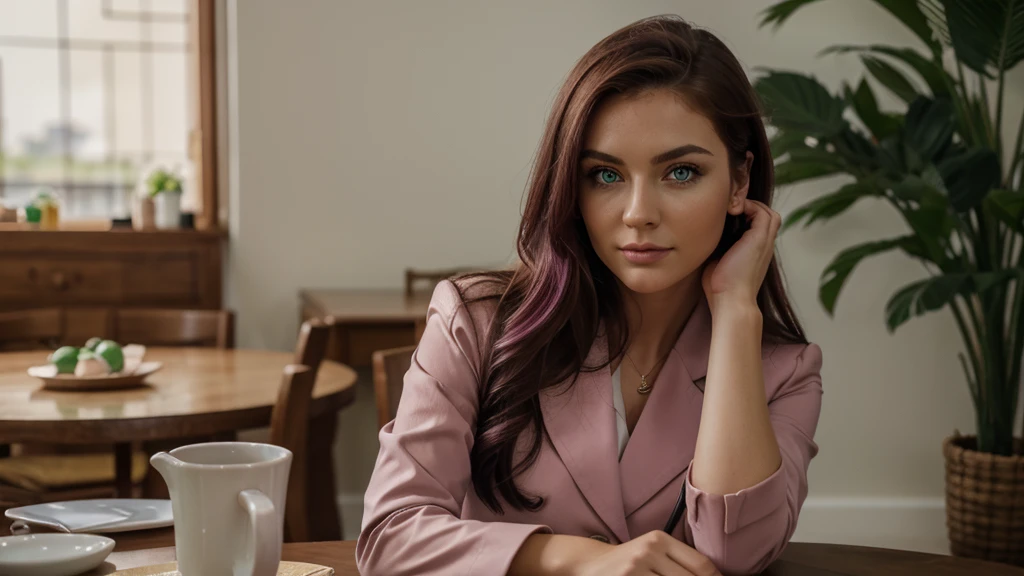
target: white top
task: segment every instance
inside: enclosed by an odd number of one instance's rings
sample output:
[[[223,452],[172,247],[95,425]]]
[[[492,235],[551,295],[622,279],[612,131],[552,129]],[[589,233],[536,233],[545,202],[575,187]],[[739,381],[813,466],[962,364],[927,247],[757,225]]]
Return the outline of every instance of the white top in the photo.
[[[625,411],[621,385],[620,366],[612,373],[613,393],[613,401],[616,414],[616,423],[618,443],[618,457],[620,460],[630,436],[625,415]]]

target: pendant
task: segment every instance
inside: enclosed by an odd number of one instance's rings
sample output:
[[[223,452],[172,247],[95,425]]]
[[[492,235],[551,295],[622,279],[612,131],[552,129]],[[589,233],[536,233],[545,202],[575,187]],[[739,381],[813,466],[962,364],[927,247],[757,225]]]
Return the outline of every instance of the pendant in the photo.
[[[645,395],[651,392],[652,388],[646,380],[646,376],[641,375],[641,385],[637,388],[637,392],[642,395]]]

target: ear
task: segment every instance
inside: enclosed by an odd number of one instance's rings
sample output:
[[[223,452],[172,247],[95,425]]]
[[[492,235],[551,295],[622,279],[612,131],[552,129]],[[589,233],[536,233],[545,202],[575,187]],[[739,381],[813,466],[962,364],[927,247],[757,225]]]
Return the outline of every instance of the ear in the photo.
[[[736,216],[741,215],[744,211],[743,206],[749,190],[750,176],[752,164],[754,157],[752,152],[747,151],[743,165],[739,167],[732,183],[732,188],[729,202],[727,210],[730,215]]]

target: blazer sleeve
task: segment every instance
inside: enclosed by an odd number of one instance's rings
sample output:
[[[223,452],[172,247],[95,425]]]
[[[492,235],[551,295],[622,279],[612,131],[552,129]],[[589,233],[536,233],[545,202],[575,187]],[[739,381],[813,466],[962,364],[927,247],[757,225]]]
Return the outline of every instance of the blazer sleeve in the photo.
[[[753,574],[762,571],[781,554],[796,528],[799,512],[808,492],[807,473],[810,461],[819,451],[813,440],[820,412],[822,391],[821,380],[822,352],[816,344],[809,344],[796,356],[794,372],[778,389],[769,402],[770,419],[782,457],[781,466],[776,472],[758,484],[733,494],[717,495],[706,493],[694,487],[691,481],[692,465],[686,475],[686,490],[688,539],[698,551],[709,557],[722,572],[728,574]]]
[[[478,337],[472,316],[451,281],[438,284],[429,306],[426,327],[405,378],[396,418],[379,432],[380,450],[365,497],[361,531],[356,545],[356,565],[363,576],[388,575],[506,574],[514,556],[529,534],[552,531],[546,526],[459,519],[466,492],[471,489],[470,452],[474,442],[481,370]]]

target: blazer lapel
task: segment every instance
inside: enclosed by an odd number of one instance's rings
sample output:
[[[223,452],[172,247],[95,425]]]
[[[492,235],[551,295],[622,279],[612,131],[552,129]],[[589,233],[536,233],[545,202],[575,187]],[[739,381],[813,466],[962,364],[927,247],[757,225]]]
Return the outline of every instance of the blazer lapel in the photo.
[[[540,394],[540,402],[546,431],[560,458],[585,498],[607,526],[621,542],[630,540],[623,507],[617,452],[617,435],[610,373],[607,367],[596,372],[581,372],[575,384],[567,391],[564,384],[543,390]],[[607,343],[604,337],[599,337],[594,343],[585,365],[594,366],[607,362]]]
[[[710,311],[705,300],[701,300],[688,320],[673,350],[657,378],[654,387],[627,445],[620,463],[621,484],[625,515],[629,516],[685,470],[692,460],[699,426],[703,399],[703,382],[706,375],[711,333],[711,320]]]

